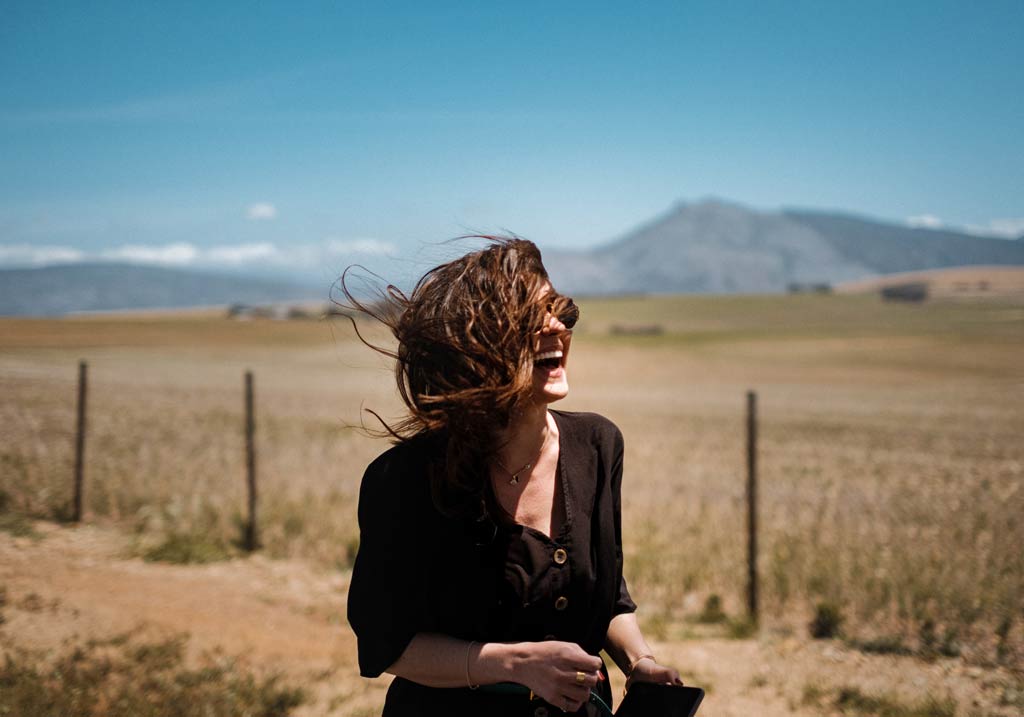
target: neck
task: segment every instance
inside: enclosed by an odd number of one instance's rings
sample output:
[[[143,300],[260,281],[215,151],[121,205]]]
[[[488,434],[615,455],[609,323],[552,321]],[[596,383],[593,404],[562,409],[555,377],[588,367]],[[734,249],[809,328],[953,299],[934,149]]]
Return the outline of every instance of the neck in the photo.
[[[503,462],[513,470],[517,470],[518,466],[512,467],[511,463],[521,464],[534,458],[547,435],[548,427],[547,404],[534,404],[514,417],[507,428],[500,432],[499,437],[500,446],[499,453]]]

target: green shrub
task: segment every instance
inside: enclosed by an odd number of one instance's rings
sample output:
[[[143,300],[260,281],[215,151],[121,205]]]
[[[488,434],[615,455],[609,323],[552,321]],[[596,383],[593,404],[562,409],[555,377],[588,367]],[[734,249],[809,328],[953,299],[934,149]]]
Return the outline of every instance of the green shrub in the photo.
[[[719,595],[715,594],[710,594],[706,600],[702,611],[697,618],[698,622],[709,624],[714,624],[723,622],[728,618],[722,607],[722,601]]]
[[[943,637],[938,647],[938,651],[941,656],[952,658],[959,657],[962,651],[958,637],[958,630],[954,627],[949,627],[944,632]]]
[[[174,533],[170,534],[159,544],[143,552],[143,559],[152,562],[163,562],[179,564],[198,564],[214,562],[229,559],[232,555],[230,550],[221,542],[204,535],[195,533]]]
[[[0,512],[0,531],[8,533],[13,536],[18,537],[31,537],[36,538],[40,536],[34,529],[31,520],[24,516],[16,513],[10,513]]]
[[[182,664],[186,637],[178,636],[168,640],[137,644],[130,642],[125,635],[106,641],[94,641],[72,648],[52,661],[41,653],[22,650],[8,651],[4,664],[0,665],[0,715],[59,715],[69,717],[173,717],[180,715],[202,715],[206,717],[234,717],[239,714],[257,717],[286,717],[308,698],[302,690],[280,685],[278,675],[262,678],[237,670],[231,660],[205,661],[199,668],[191,669]]]
[[[839,636],[844,618],[838,605],[827,602],[817,604],[814,618],[809,623],[809,631],[811,636],[816,639],[831,639]]]
[[[875,654],[904,655],[912,655],[914,651],[904,643],[900,636],[890,635],[862,641],[860,640],[850,640],[848,644],[852,647],[866,653]]]
[[[820,706],[827,693],[824,687],[817,684],[808,683],[804,685],[802,692],[801,704],[808,706]]]
[[[757,624],[752,620],[748,618],[742,618],[740,619],[731,619],[727,621],[727,630],[728,636],[732,639],[748,639],[757,633]]]
[[[894,698],[883,695],[867,695],[855,687],[842,687],[837,694],[836,705],[843,713],[860,717],[956,717],[956,704],[951,698],[941,699],[930,697],[919,703],[905,704]]]
[[[8,493],[0,488],[0,531],[8,533],[16,537],[22,536],[39,537],[33,528],[32,523],[26,516],[14,511],[13,501]]]
[[[1012,627],[1013,619],[1011,615],[1005,615],[996,627],[995,632],[997,638],[996,653],[997,662],[1003,663],[1009,653],[1009,643],[1008,638]]]

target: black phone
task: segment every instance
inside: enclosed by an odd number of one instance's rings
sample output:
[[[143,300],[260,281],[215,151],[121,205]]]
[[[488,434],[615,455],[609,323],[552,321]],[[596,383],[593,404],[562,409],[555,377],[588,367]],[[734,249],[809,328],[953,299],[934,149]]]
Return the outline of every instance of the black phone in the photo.
[[[615,717],[694,717],[705,694],[704,690],[696,687],[636,682],[629,689],[615,713]]]

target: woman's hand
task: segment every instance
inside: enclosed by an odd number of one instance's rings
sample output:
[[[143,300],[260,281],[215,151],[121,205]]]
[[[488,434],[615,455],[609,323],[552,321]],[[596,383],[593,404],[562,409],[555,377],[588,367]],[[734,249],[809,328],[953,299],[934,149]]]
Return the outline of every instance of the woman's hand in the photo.
[[[555,641],[520,644],[524,649],[516,668],[515,681],[528,687],[538,696],[554,706],[573,713],[589,700],[589,692],[598,682],[602,660],[598,657],[589,654],[575,643]]]
[[[627,679],[626,686],[627,691],[633,682],[646,682],[677,685],[682,686],[683,682],[677,670],[673,668],[659,664],[652,658],[646,657],[637,662]]]

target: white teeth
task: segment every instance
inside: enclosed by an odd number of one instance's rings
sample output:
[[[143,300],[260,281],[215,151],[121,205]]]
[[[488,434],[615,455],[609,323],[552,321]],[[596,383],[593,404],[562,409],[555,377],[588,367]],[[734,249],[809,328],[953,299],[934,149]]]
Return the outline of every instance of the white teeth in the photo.
[[[552,358],[561,358],[563,355],[562,351],[558,350],[555,350],[542,353],[535,355],[535,361],[539,361]]]

